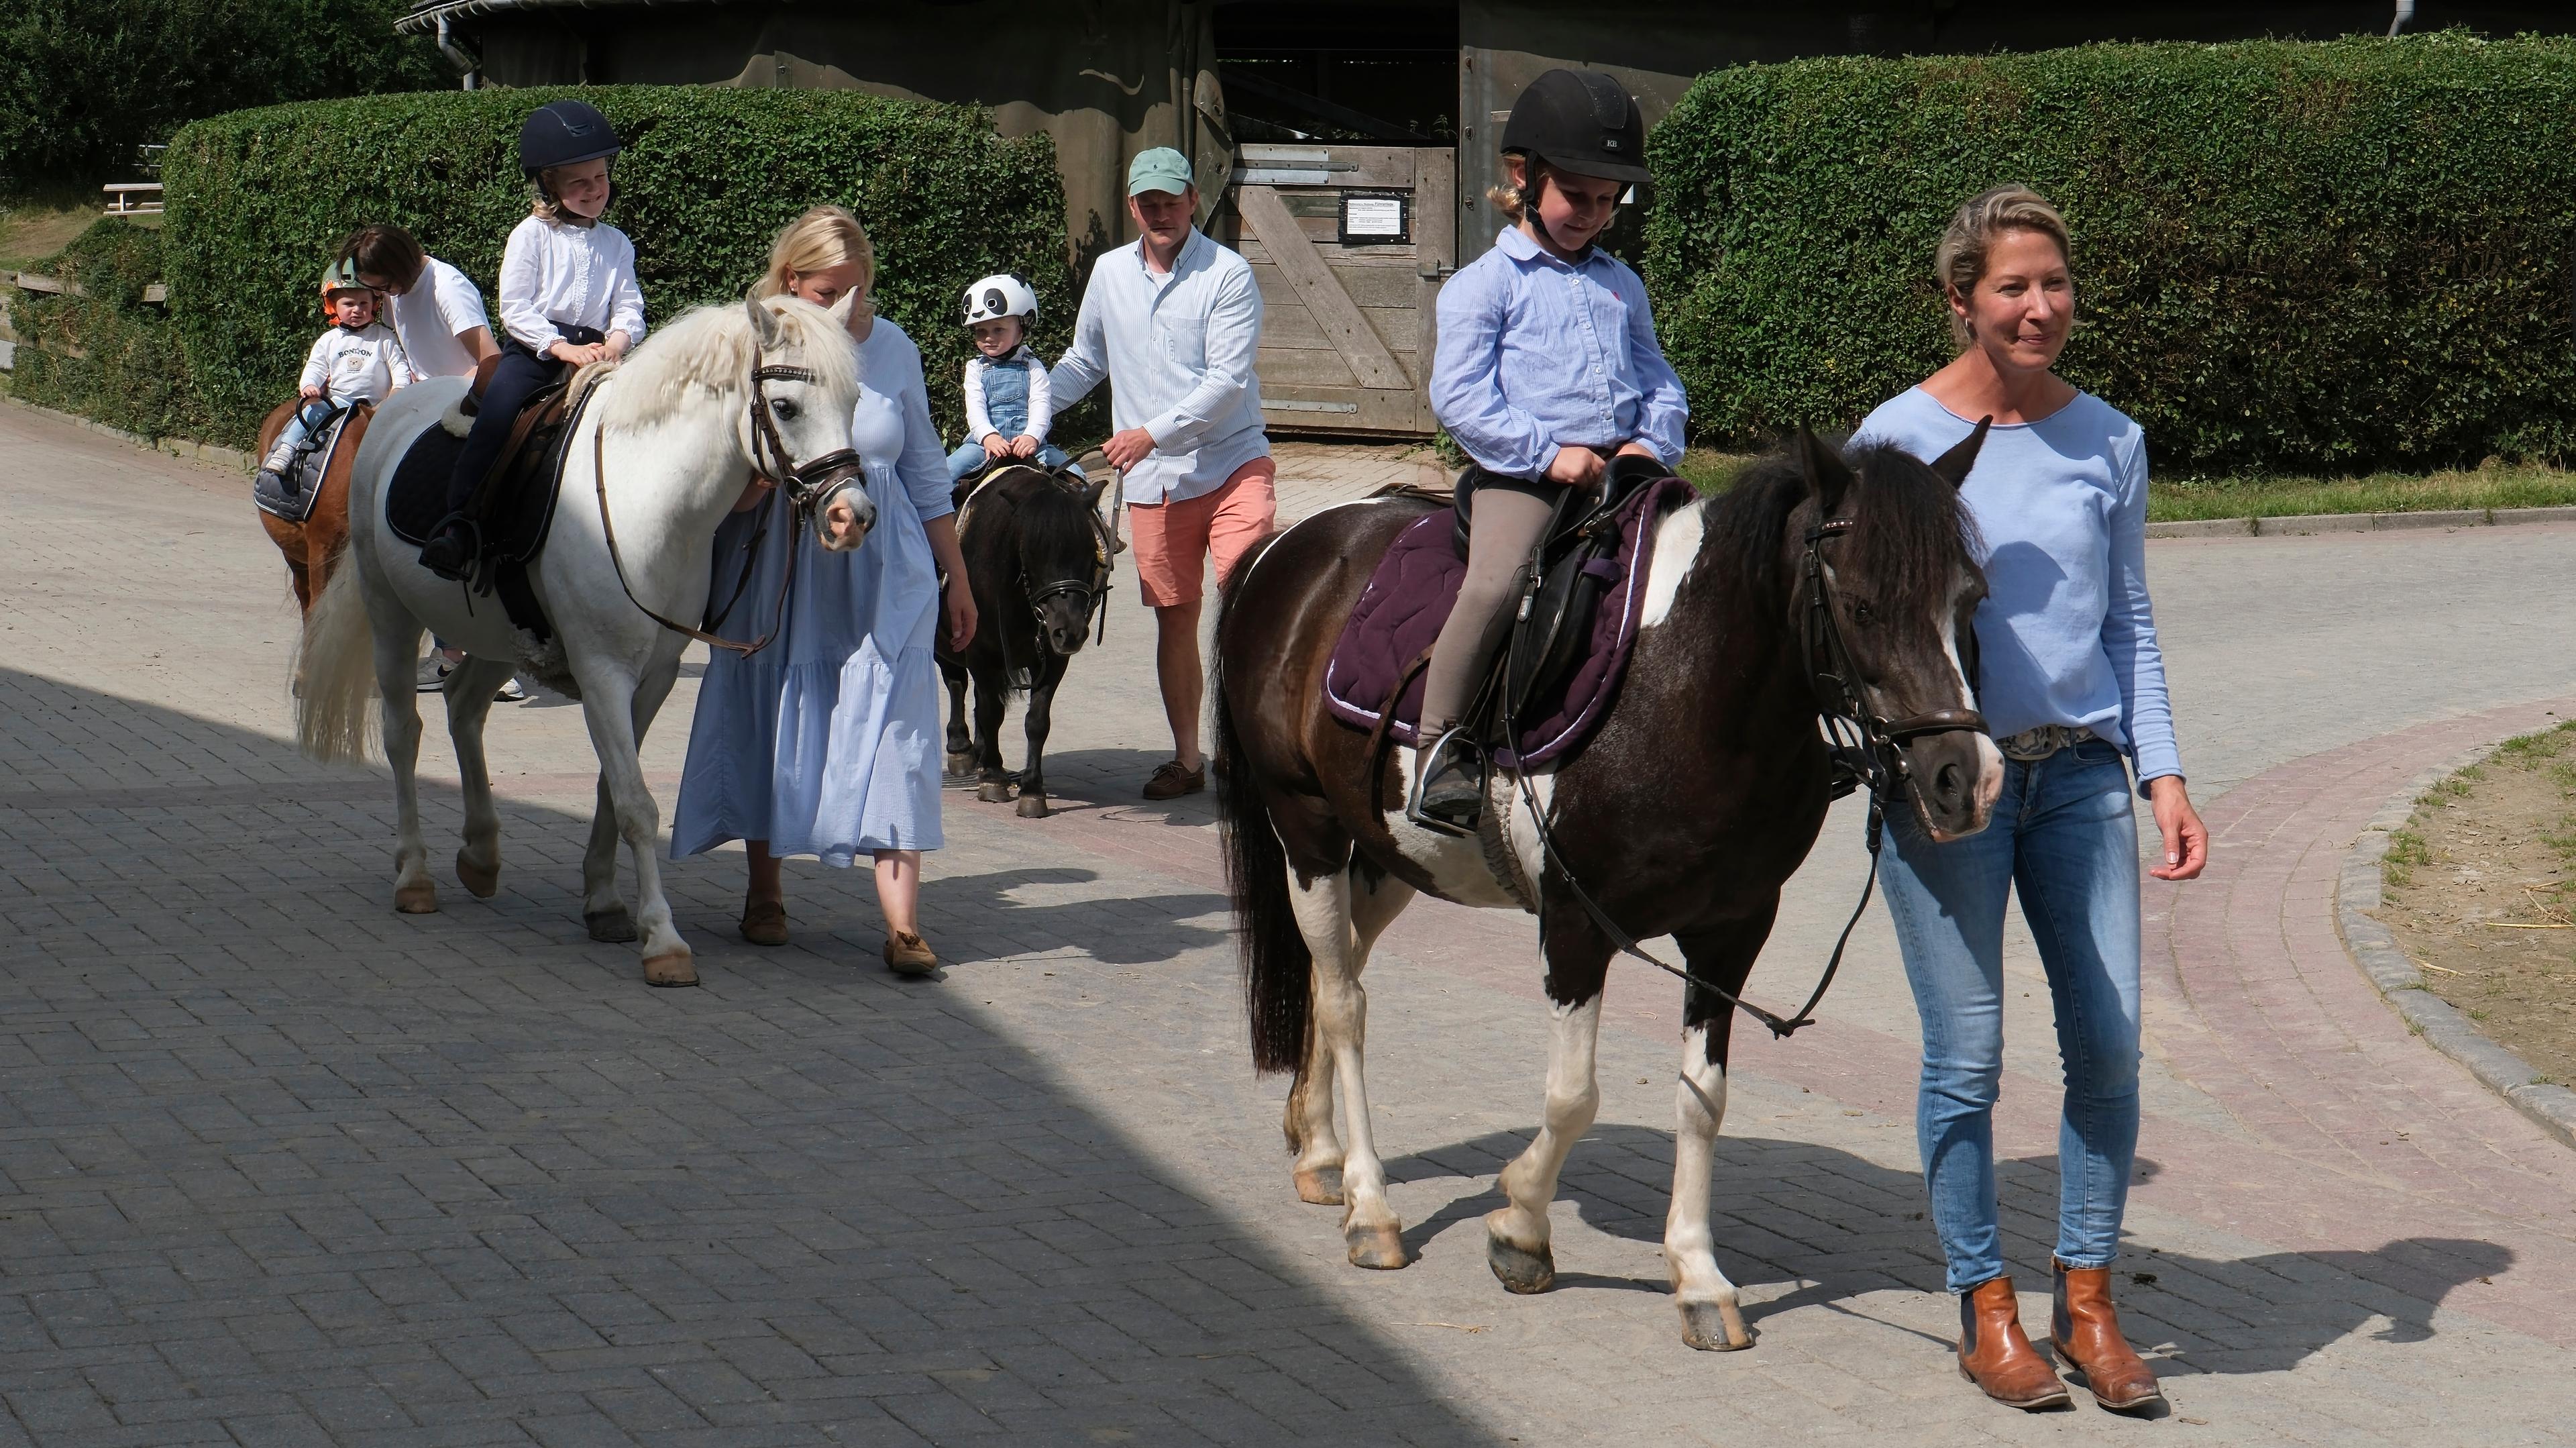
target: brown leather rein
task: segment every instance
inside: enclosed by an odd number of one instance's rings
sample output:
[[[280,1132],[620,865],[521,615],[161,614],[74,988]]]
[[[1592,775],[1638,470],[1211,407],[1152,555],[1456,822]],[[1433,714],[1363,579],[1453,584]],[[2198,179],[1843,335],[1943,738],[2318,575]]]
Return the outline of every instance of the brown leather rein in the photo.
[[[763,365],[758,345],[754,345],[750,414],[753,425],[753,463],[756,474],[789,491],[794,521],[778,603],[770,630],[748,644],[714,634],[748,588],[768,526],[766,510],[748,546],[742,570],[726,604],[707,618],[703,627],[692,627],[669,619],[637,599],[627,578],[608,505],[600,427],[593,431],[594,478],[600,520],[615,574],[630,603],[657,624],[705,644],[749,656],[766,647],[776,636],[795,574],[797,553],[793,534],[814,513],[829,506],[833,498],[859,481],[863,467],[854,448],[839,449],[797,466],[776,427],[765,385],[770,381],[816,382],[816,374],[806,367]]]

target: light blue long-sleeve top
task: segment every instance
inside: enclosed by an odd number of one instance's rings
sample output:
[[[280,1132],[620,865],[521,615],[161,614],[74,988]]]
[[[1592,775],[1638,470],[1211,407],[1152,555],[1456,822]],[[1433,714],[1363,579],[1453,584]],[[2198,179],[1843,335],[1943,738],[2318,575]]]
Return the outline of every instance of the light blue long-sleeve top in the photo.
[[[932,651],[941,607],[936,565],[923,523],[953,512],[942,442],[930,415],[918,346],[896,325],[880,315],[859,350],[864,381],[851,426],[879,521],[858,549],[826,552],[779,490],[718,528],[712,574],[715,598],[729,597],[755,536],[761,539],[749,585],[718,631],[745,642],[776,629],[774,641],[756,654],[711,651],[701,683],[672,828],[673,857],[703,852],[731,839],[765,840],[774,855],[812,854],[836,868],[880,849],[937,849],[943,842],[939,796],[945,752],[940,683]],[[791,550],[797,567],[782,609],[780,591]]]
[[[1493,474],[1528,478],[1540,476],[1562,446],[1613,447],[1635,439],[1652,447],[1668,465],[1682,457],[1687,406],[1678,377],[1661,353],[1642,280],[1622,262],[1595,246],[1574,262],[1555,257],[1517,228],[1505,228],[1492,249],[1450,277],[1438,296],[1438,342],[1430,391],[1435,417],[1470,458]]]
[[[1112,384],[1111,417],[1115,430],[1143,427],[1156,444],[1153,453],[1123,476],[1125,500],[1150,505],[1198,497],[1217,489],[1238,467],[1268,454],[1254,363],[1263,305],[1248,262],[1193,228],[1168,273],[1153,273],[1145,264],[1142,240],[1099,256],[1087,284],[1072,345],[1050,372],[1050,394],[1057,413],[1067,409],[1105,379]]]
[[[2082,393],[2044,420],[1992,428],[1960,492],[1983,538],[1989,593],[1976,614],[1980,706],[1997,738],[2050,724],[2087,728],[2131,755],[2142,794],[2149,780],[2182,773],[2145,568],[2148,469],[2143,431],[2135,421],[2089,393]],[[1855,442],[1882,441],[1928,461],[1965,439],[1975,428],[1917,386],[1882,404],[1860,425]]]

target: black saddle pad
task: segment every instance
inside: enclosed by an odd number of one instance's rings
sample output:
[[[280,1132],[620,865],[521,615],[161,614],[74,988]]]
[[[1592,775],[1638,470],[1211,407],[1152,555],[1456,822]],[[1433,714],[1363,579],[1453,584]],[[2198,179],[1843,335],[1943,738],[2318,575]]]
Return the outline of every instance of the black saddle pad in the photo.
[[[517,483],[504,489],[494,516],[484,521],[485,556],[504,562],[524,563],[533,558],[544,544],[558,500],[564,450],[577,427],[587,394],[569,414],[535,470],[528,471],[524,461],[513,465]],[[442,423],[427,427],[415,438],[397,468],[386,499],[387,523],[398,538],[416,545],[426,542],[448,514],[448,482],[466,440],[450,433]]]
[[[260,472],[254,476],[254,502],[261,510],[286,522],[300,524],[309,517],[325,475],[355,408],[343,408],[326,426],[322,436],[311,440],[307,448],[298,454],[289,471],[281,477]]]

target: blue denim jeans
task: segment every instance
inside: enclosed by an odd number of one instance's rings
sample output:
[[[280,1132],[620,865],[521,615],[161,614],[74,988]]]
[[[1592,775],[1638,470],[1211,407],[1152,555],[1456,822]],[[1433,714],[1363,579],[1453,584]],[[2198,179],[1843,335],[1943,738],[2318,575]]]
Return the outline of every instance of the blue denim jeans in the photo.
[[[2127,773],[2121,754],[2107,742],[2083,741],[2036,762],[2005,760],[2005,779],[1988,829],[1965,840],[1934,844],[1906,805],[1891,811],[1879,872],[1923,1030],[1923,1061],[1918,1103],[1918,1138],[1950,1289],[1959,1292],[2002,1274],[1992,1122],[2002,1071],[2003,931],[2007,893],[2015,888],[2050,985],[2065,1086],[2059,1137],[2060,1194],[2057,1257],[2072,1267],[2106,1267],[2116,1254],[2138,1131],[2140,928],[2139,846]]]
[[[989,457],[980,441],[971,441],[956,449],[949,455],[948,464],[952,485],[985,466]],[[1051,443],[1042,443],[1032,461],[1042,467],[1052,470],[1065,468],[1070,462],[1068,455]]]

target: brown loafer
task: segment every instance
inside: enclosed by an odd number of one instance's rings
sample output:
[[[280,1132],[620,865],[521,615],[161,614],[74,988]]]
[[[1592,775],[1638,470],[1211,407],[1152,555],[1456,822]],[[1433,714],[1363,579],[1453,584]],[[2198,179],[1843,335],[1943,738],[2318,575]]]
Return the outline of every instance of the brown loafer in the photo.
[[[740,925],[740,933],[747,942],[762,946],[782,946],[789,941],[786,913],[782,902],[748,901]]]
[[[906,932],[895,932],[888,937],[883,948],[884,961],[892,971],[900,975],[917,976],[928,974],[938,968],[938,957],[922,936]]]
[[[2071,1397],[2052,1366],[2027,1339],[2018,1319],[2018,1300],[2010,1277],[1996,1277],[1960,1295],[1961,1333],[1957,1360],[1961,1374],[1998,1402],[2026,1411],[2066,1406]]]
[[[2054,1283],[2051,1337],[2057,1352],[2084,1375],[2085,1384],[2100,1406],[2111,1411],[2136,1411],[2164,1400],[2153,1371],[2126,1341],[2119,1328],[2109,1293],[2109,1268],[2073,1268],[2052,1260]]]
[[[1156,767],[1143,789],[1143,797],[1149,800],[1167,800],[1202,791],[1205,787],[1205,769],[1186,769],[1175,759]]]

